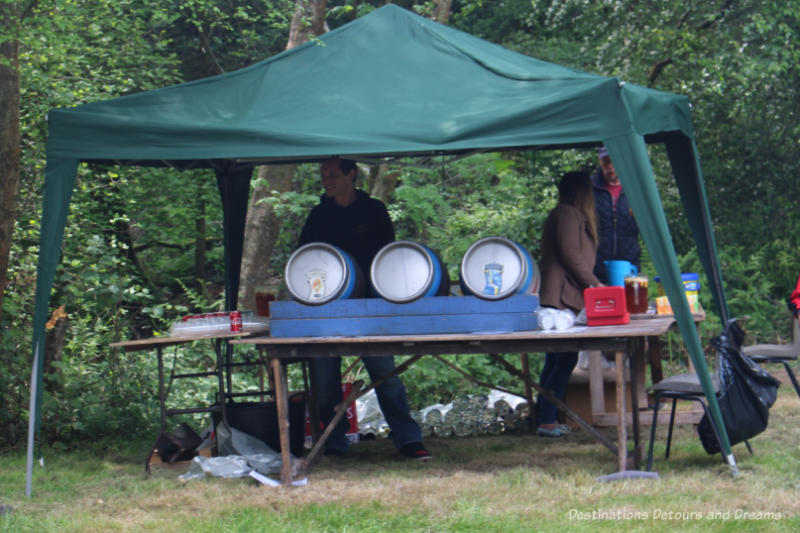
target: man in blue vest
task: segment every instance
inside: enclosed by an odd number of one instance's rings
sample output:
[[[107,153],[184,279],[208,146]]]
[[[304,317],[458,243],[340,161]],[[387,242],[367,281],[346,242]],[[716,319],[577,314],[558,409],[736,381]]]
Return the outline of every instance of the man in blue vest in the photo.
[[[601,281],[608,282],[604,260],[625,260],[631,262],[640,271],[641,249],[638,240],[638,227],[607,149],[603,146],[598,151],[599,167],[592,177],[592,182],[597,216],[598,244],[594,273]]]

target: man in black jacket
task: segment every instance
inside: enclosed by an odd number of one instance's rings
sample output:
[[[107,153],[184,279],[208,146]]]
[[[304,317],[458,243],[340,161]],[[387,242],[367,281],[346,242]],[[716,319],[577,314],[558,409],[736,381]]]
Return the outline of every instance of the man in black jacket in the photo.
[[[325,161],[321,166],[321,182],[325,192],[321,197],[319,204],[312,209],[301,232],[299,246],[314,242],[322,242],[342,248],[352,256],[364,274],[368,275],[373,258],[382,247],[394,240],[394,230],[385,205],[362,191],[355,188],[357,170],[355,161],[335,158]],[[423,447],[420,427],[410,416],[405,387],[397,376],[393,376],[375,389],[382,412],[391,429],[391,437],[400,454],[423,461],[431,459],[431,454]],[[312,359],[315,380],[312,386],[317,398],[322,422],[326,424],[334,417],[334,407],[342,401],[341,380],[341,362],[339,357],[321,357]],[[361,357],[373,382],[392,372],[395,368],[393,356]],[[331,434],[326,444],[326,454],[340,456],[348,449],[349,443],[346,437],[347,421],[343,418]]]
[[[605,147],[601,147],[598,152],[599,166],[592,179],[597,216],[598,238],[598,246],[594,272],[597,277],[604,282],[608,282],[604,260],[626,260],[634,264],[639,271],[641,250],[638,240],[638,227],[613,164]]]

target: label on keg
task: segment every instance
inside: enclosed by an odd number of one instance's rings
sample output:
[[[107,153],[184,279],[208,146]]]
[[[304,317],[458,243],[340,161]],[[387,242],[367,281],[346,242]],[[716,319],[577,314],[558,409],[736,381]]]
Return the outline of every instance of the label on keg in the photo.
[[[492,263],[484,265],[485,286],[483,290],[483,294],[488,295],[498,295],[502,288],[502,283],[503,265],[496,263]]]
[[[325,286],[326,272],[319,270],[313,270],[306,273],[306,278],[309,284],[310,291],[309,294],[309,300],[322,300],[325,296]]]

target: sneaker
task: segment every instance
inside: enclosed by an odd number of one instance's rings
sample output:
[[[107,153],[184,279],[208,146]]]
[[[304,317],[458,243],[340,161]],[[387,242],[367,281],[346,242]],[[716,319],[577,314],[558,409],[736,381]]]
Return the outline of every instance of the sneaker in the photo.
[[[555,438],[561,437],[567,435],[569,432],[569,428],[562,424],[555,427],[551,429],[547,429],[541,426],[538,427],[536,431],[537,435]]]
[[[412,442],[399,449],[400,454],[409,458],[421,461],[426,462],[432,459],[432,455],[426,450],[421,442]]]

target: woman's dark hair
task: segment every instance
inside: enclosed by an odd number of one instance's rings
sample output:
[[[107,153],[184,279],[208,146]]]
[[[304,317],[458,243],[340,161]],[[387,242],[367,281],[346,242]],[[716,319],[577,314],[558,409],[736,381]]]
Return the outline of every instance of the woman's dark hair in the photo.
[[[568,202],[576,206],[587,218],[589,222],[588,232],[595,241],[597,241],[597,227],[594,197],[592,189],[591,179],[589,173],[582,171],[571,171],[565,173],[560,180],[558,187],[560,201]]]

